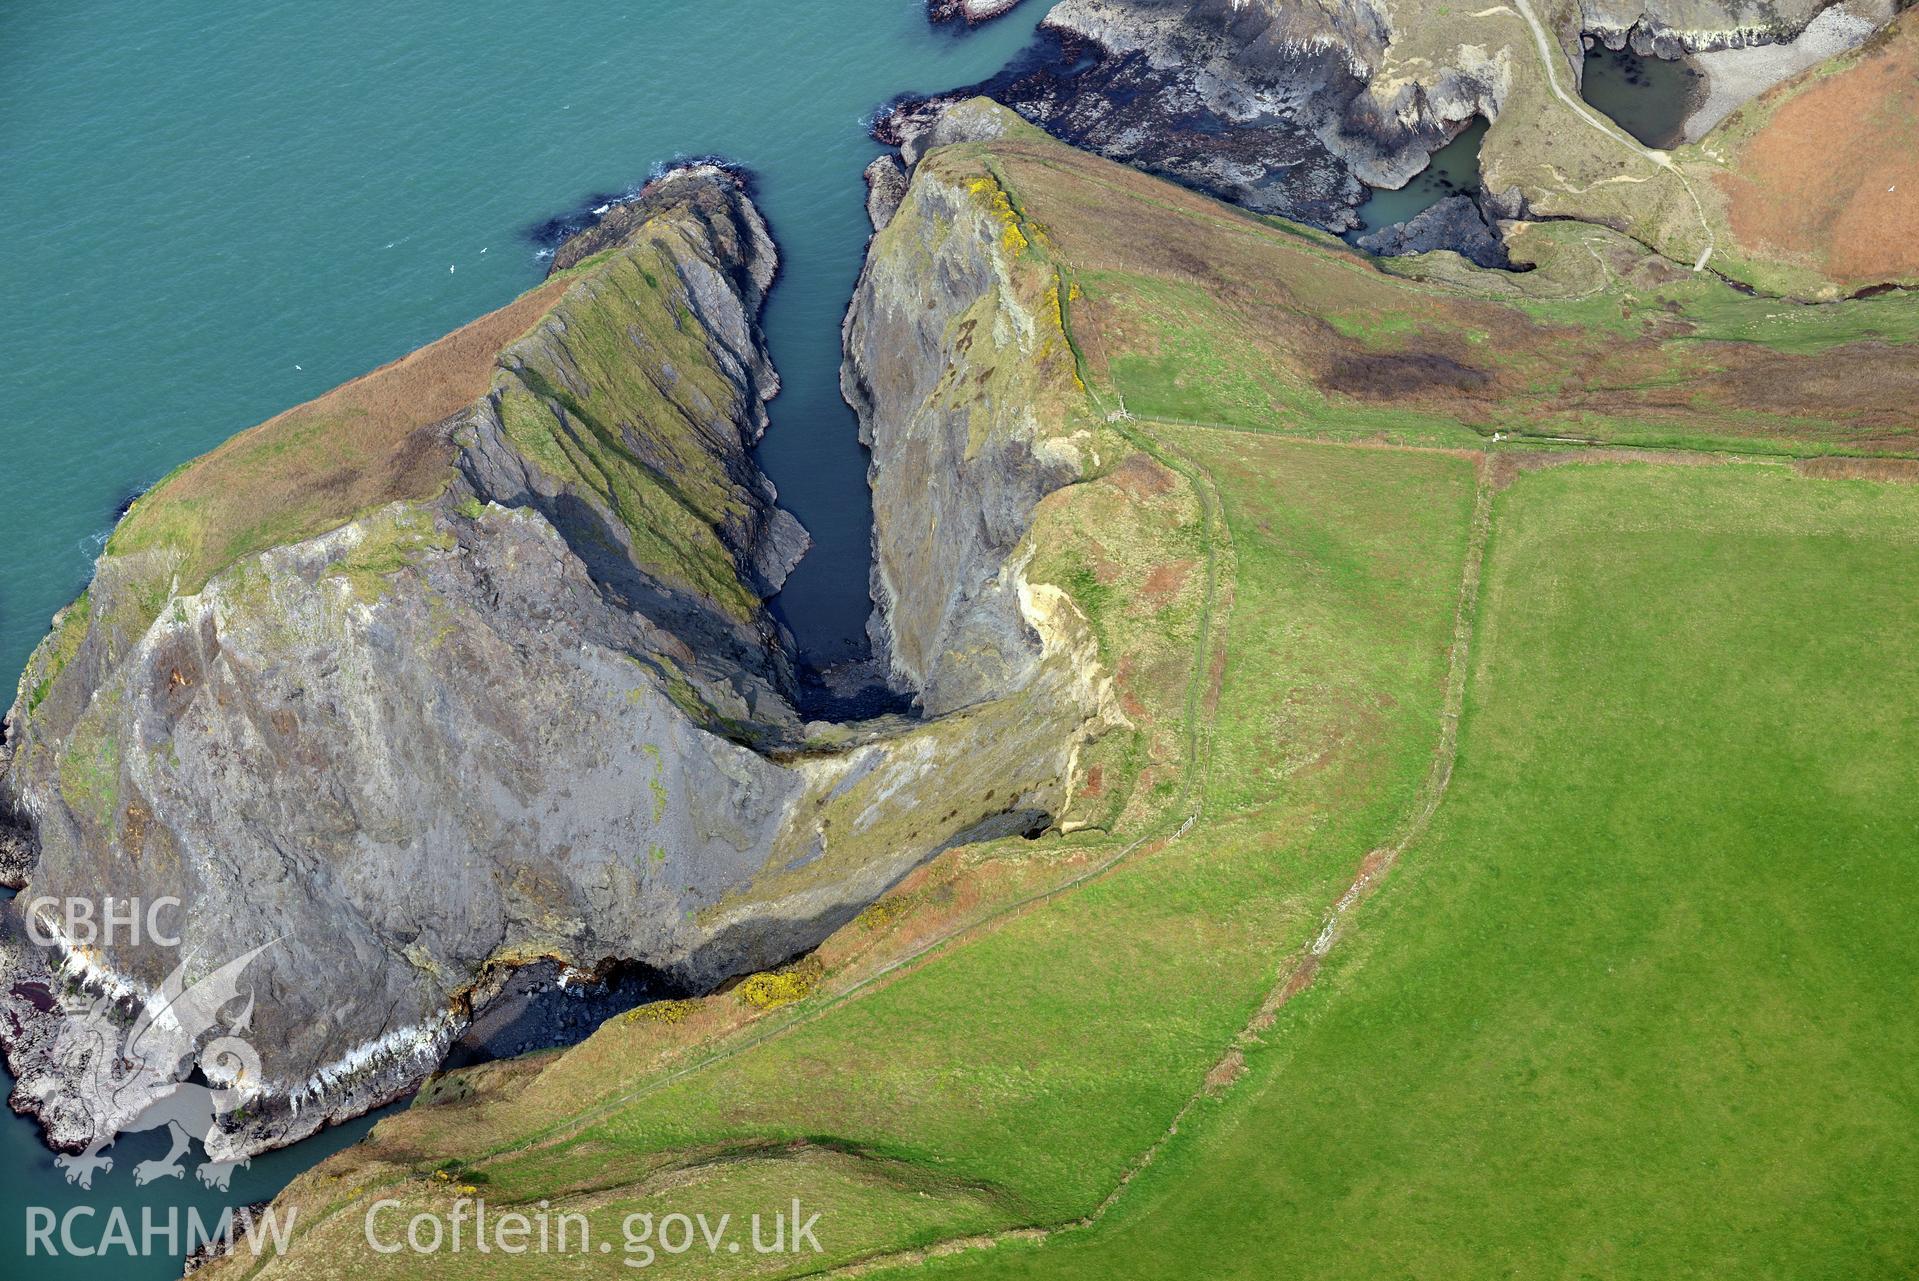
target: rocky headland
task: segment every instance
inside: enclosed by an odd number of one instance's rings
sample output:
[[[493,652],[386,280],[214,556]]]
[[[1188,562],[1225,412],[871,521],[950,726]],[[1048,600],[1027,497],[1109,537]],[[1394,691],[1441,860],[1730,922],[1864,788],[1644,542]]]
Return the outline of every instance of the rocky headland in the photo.
[[[896,686],[910,691],[930,715],[953,711],[1032,680],[1037,660],[1020,576],[1002,572],[1043,497],[1080,477],[1085,459],[1046,415],[1046,387],[1069,377],[1070,354],[1056,316],[1021,304],[1004,252],[1019,232],[1009,203],[925,173],[914,181],[878,235],[856,289],[844,331],[843,393],[860,416],[875,502],[872,641]],[[915,141],[930,147],[991,136],[1003,125],[1004,113],[987,104],[960,104],[945,112],[930,135]],[[966,386],[975,368],[983,389]],[[997,353],[989,367],[979,368],[987,351]]]
[[[956,316],[1013,371],[1044,367],[1059,330],[1000,288],[1005,265],[960,244],[876,250],[849,318],[848,383],[874,451],[877,658],[925,713],[842,725],[806,721],[796,707],[792,642],[765,607],[807,542],[750,457],[777,384],[757,324],[777,255],[764,221],[735,176],[705,164],[669,173],[562,247],[547,283],[465,330],[239,437],[161,481],[116,528],[90,586],[32,658],[11,716],[0,796],[26,885],[4,922],[10,985],[0,1008],[16,1108],[36,1113],[56,1146],[82,1146],[110,1125],[60,1045],[64,1004],[108,993],[133,1010],[185,959],[197,972],[264,945],[242,980],[256,995],[247,1034],[262,1062],[222,1132],[230,1156],[288,1142],[411,1090],[527,966],[590,979],[641,966],[666,989],[697,992],[803,953],[922,861],[957,842],[1047,828],[1072,803],[1079,751],[1117,716],[1083,623],[1055,590],[1026,582],[1019,544],[1039,496],[1079,474],[1071,445],[1037,437],[1019,398],[987,402],[965,419],[969,457],[949,458],[953,419],[924,407],[957,372],[941,326]],[[179,941],[31,946],[19,912],[37,898],[181,899]]]
[[[226,1155],[281,1145],[410,1091],[461,1038],[520,1049],[498,1015],[537,976],[699,993],[806,952],[929,857],[960,843],[1086,822],[1086,749],[1126,718],[1087,614],[1044,573],[1046,512],[1126,454],[1087,400],[1063,312],[1064,277],[1031,250],[1042,234],[983,155],[956,154],[1025,126],[991,103],[946,97],[898,104],[875,128],[901,150],[866,171],[873,238],[845,323],[842,386],[871,451],[873,666],[911,713],[831,723],[803,711],[793,643],[767,605],[808,544],[752,456],[778,384],[758,323],[778,267],[774,240],[739,177],[709,163],[675,169],[568,239],[544,285],[437,343],[256,428],[166,477],[120,521],[86,594],[60,615],[23,675],[0,757],[0,881],[23,889],[0,913],[0,1027],[21,1110],[36,1113],[56,1146],[80,1147],[109,1128],[60,1035],[68,1006],[109,996],[131,1015],[183,964],[198,973],[256,949],[247,1035],[261,1054],[255,1077],[207,1076],[248,1096],[223,1118]],[[1383,255],[1454,248],[1478,265],[1504,265],[1496,215],[1601,224],[1667,254],[1653,275],[1732,256],[1705,150],[1674,161],[1631,144],[1572,99],[1584,38],[1667,56],[1793,42],[1829,7],[1820,3],[1539,3],[1455,13],[1399,0],[1339,0],[1310,8],[1265,0],[1062,0],[1038,50],[984,87],[1059,138],[1250,208],[1341,231],[1369,187],[1402,185],[1476,117],[1488,118],[1485,203],[1452,200],[1367,242]],[[1307,343],[1302,368],[1339,395],[1438,399],[1482,413],[1493,381],[1472,352],[1326,353]],[[37,899],[180,900],[181,940],[29,942],[22,915]],[[1870,283],[1910,269],[1880,256],[1839,276]],[[1782,209],[1745,210],[1811,237]]]

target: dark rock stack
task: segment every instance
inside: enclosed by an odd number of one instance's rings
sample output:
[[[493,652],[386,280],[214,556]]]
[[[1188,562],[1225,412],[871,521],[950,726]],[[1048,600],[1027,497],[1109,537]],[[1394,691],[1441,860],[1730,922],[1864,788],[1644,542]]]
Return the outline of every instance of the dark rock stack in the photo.
[[[1503,239],[1470,196],[1458,195],[1447,197],[1413,217],[1357,239],[1358,247],[1382,257],[1406,256],[1445,250],[1453,251],[1484,268],[1510,269],[1511,265]]]

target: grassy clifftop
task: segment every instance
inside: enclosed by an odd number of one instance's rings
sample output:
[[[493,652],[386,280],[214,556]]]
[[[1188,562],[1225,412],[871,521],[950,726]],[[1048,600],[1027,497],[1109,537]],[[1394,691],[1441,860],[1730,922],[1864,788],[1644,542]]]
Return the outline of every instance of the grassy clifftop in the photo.
[[[1030,137],[993,144],[993,163],[1068,273],[1074,334],[1093,388],[1131,412],[1268,430],[1476,445],[1503,438],[1637,445],[1686,445],[1792,454],[1830,451],[1905,454],[1919,447],[1906,406],[1919,385],[1919,304],[1901,294],[1818,307],[1754,297],[1711,277],[1683,270],[1601,227],[1545,222],[1519,232],[1514,252],[1537,269],[1519,274],[1474,270],[1449,254],[1376,264],[1323,235],[1245,215],[1203,197]]]

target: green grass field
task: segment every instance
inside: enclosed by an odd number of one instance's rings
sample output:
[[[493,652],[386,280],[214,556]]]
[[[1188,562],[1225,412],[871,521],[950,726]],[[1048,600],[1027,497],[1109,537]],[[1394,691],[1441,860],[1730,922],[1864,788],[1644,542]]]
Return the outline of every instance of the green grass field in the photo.
[[[1904,292],[1813,307],[1756,297],[1648,254],[1634,240],[1590,224],[1541,223],[1516,236],[1515,252],[1538,269],[1518,274],[1475,270],[1449,254],[1394,260],[1384,269],[1320,237],[1251,217],[1130,170],[1021,134],[991,145],[951,147],[930,162],[959,173],[987,165],[1021,210],[1028,240],[1072,282],[1070,316],[1089,386],[1139,417],[1308,437],[1478,448],[1499,439],[1795,455],[1830,453],[1909,456],[1918,452],[1909,407],[1919,390],[1919,298]]]
[[[1579,467],[1524,474],[1499,498],[1457,775],[1429,837],[1412,849],[1313,987],[1292,1002],[1249,1064],[1251,1076],[1096,1229],[949,1262],[951,1271],[1037,1277],[1908,1277],[1919,1253],[1919,1156],[1910,1140],[1919,1109],[1919,948],[1910,925],[1919,909],[1919,717],[1919,490],[1800,479],[1780,468]]]
[[[1919,809],[1909,764],[1919,757],[1919,488],[1802,477],[1786,466],[1583,463],[1511,472],[1494,500],[1455,770],[1435,817],[1344,925],[1315,979],[1245,1034],[1365,855],[1402,832],[1431,770],[1475,487],[1470,458],[1143,424],[1167,456],[1207,479],[1231,539],[1232,607],[1200,820],[1182,840],[1145,846],[1101,878],[1007,915],[851,999],[812,998],[760,1024],[660,1057],[661,1025],[617,1022],[571,1054],[494,1070],[519,1085],[413,1111],[294,1187],[308,1239],[258,1276],[321,1277],[349,1256],[362,1276],[573,1276],[564,1257],[363,1257],[359,1217],[376,1195],[432,1207],[470,1179],[491,1204],[577,1208],[611,1241],[631,1212],[752,1213],[796,1191],[822,1213],[826,1255],[799,1260],[661,1256],[666,1275],[794,1275],[867,1257],[906,1272],[1052,1277],[1907,1276],[1919,1246],[1908,1210],[1919,1194],[1915,912]],[[1029,887],[1110,852],[1100,837],[1038,859],[1010,845],[978,851],[947,887],[998,871]],[[903,928],[941,899],[921,889],[880,930]],[[953,1240],[997,1244],[919,1263],[917,1252]],[[423,1177],[446,1150],[466,1158],[449,1182]]]

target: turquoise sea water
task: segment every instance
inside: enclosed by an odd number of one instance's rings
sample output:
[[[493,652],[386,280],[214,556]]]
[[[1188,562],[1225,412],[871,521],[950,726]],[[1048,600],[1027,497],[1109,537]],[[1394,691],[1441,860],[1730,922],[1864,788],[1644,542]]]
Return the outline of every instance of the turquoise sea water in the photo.
[[[839,324],[867,238],[860,170],[876,152],[863,119],[893,93],[937,90],[985,78],[1028,41],[1046,6],[1031,4],[968,35],[928,29],[921,0],[647,0],[586,5],[494,0],[361,4],[69,0],[0,7],[0,423],[0,684],[9,700],[23,662],[54,611],[79,592],[117,507],[144,485],[228,436],[508,301],[542,275],[526,229],[599,193],[622,191],[674,156],[720,153],[751,168],[785,263],[765,320],[783,384],[761,461],[818,543],[779,602],[804,649],[818,661],[854,651],[867,615],[868,503],[854,420],[838,397]],[[0,1275],[137,1278],[177,1276],[173,1258],[21,1261],[25,1205],[180,1206],[261,1198],[319,1153],[305,1144],[244,1172],[245,1197],[218,1198],[190,1183],[132,1187],[133,1152],[88,1195],[61,1183],[29,1122],[0,1119]]]
[[[588,6],[541,3],[74,3],[0,6],[0,222],[10,243],[0,262],[0,415],[4,415],[6,495],[0,512],[0,675],[8,691],[52,612],[78,592],[118,504],[169,469],[239,430],[440,335],[535,284],[542,270],[522,232],[597,193],[622,191],[674,156],[719,153],[751,167],[785,264],[766,322],[786,391],[775,403],[763,462],[819,544],[785,601],[803,647],[816,654],[846,645],[865,619],[867,515],[853,420],[837,396],[838,327],[867,235],[859,170],[877,152],[862,123],[875,105],[901,90],[931,91],[984,78],[1030,39],[1044,5],[965,35],[929,29],[919,0],[648,0]]]

